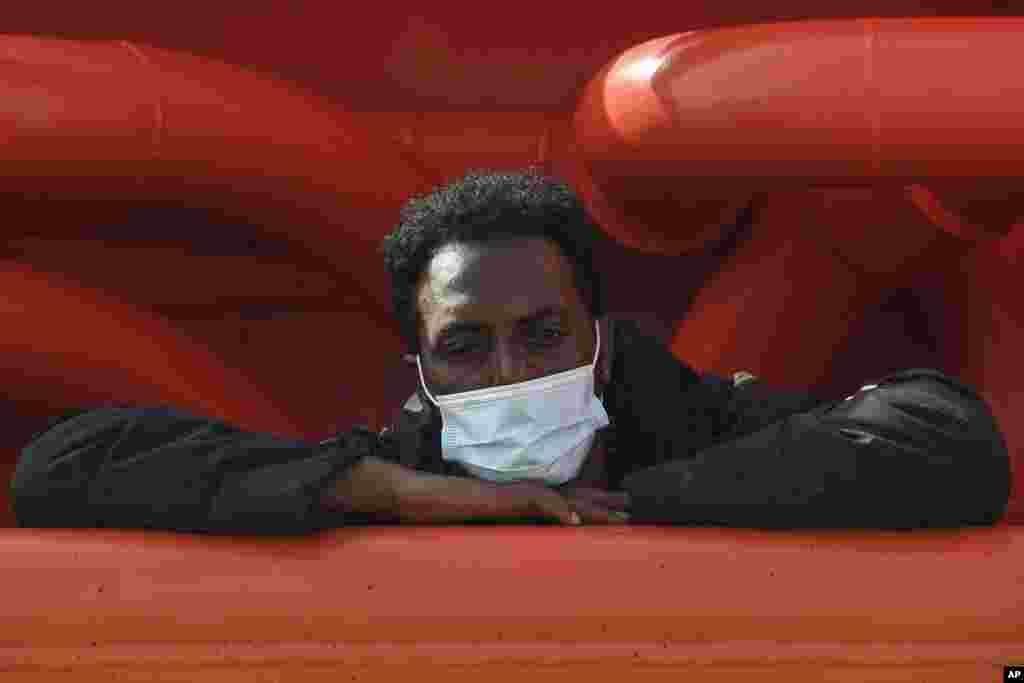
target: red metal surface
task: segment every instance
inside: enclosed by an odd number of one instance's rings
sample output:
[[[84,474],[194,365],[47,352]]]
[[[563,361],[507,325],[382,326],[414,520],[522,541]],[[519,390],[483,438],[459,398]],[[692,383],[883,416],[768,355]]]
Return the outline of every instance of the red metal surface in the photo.
[[[472,674],[508,680],[527,671],[548,677],[586,673],[602,681],[642,672],[661,677],[685,672],[715,681],[739,671],[792,680],[907,680],[941,671],[938,680],[982,680],[1004,662],[1024,656],[1024,598],[1020,591],[1024,531],[1008,528],[912,533],[771,533],[716,529],[600,528],[391,528],[348,529],[306,539],[237,539],[182,537],[168,534],[10,530],[0,535],[7,581],[21,589],[8,595],[0,628],[0,670],[41,677],[65,665],[92,681],[118,668],[138,676],[162,666],[165,673],[205,680],[242,671],[296,675],[321,667],[366,675],[468,680]]]

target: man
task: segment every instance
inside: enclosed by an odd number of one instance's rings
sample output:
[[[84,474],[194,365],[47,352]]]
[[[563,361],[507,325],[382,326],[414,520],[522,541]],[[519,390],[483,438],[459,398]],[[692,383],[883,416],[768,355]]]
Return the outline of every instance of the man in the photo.
[[[547,521],[567,524],[640,522],[786,528],[838,527],[903,528],[996,523],[1009,496],[1009,455],[991,412],[974,390],[934,370],[914,370],[880,379],[844,401],[822,403],[811,397],[770,391],[757,382],[717,382],[699,375],[627,320],[611,321],[604,311],[602,282],[590,259],[595,229],[577,197],[563,183],[525,174],[474,174],[406,205],[397,228],[384,242],[385,260],[392,279],[394,308],[420,382],[395,424],[379,436],[359,428],[315,445],[242,432],[227,425],[165,408],[114,407],[81,412],[61,420],[26,446],[12,483],[15,511],[22,526],[156,528],[219,533],[301,533],[348,524],[375,522],[454,523],[481,521]]]

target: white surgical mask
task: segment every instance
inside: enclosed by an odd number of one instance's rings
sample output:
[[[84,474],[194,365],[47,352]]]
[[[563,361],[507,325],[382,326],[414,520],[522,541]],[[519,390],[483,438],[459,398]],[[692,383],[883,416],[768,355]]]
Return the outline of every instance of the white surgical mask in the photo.
[[[601,401],[594,393],[594,371],[600,348],[600,331],[596,324],[597,340],[593,363],[578,368],[514,384],[445,395],[433,396],[426,387],[418,354],[417,363],[420,379],[427,397],[439,408],[442,420],[442,456],[444,460],[459,463],[475,477],[499,483],[525,480],[538,481],[553,486],[563,484],[577,477],[588,455],[597,431],[610,423],[609,418]]]

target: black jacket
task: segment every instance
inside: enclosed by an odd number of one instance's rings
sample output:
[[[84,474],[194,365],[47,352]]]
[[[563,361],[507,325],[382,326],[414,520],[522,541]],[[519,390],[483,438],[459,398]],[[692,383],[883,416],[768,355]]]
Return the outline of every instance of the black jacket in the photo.
[[[828,448],[811,456],[777,447],[789,421],[816,419],[833,407],[810,396],[769,390],[761,383],[708,382],[629,321],[617,321],[611,383],[605,388],[604,403],[609,415],[607,473],[610,487],[630,491],[633,522],[713,524],[750,527],[919,526],[993,521],[993,509],[1003,510],[1009,478],[998,467],[980,494],[943,501],[940,509],[923,486],[894,491],[892,473],[929,482],[944,477],[953,485],[962,483],[963,469],[942,468],[925,455],[904,451],[897,461],[863,449]],[[140,528],[219,533],[298,534],[367,521],[356,516],[326,511],[319,505],[325,489],[359,458],[372,454],[422,470],[455,475],[463,474],[457,465],[441,460],[439,426],[410,402],[391,428],[378,435],[360,426],[316,445],[237,429],[229,425],[165,407],[114,406],[82,410],[60,417],[25,447],[10,486],[19,526]],[[864,459],[887,463],[885,467],[864,467]]]

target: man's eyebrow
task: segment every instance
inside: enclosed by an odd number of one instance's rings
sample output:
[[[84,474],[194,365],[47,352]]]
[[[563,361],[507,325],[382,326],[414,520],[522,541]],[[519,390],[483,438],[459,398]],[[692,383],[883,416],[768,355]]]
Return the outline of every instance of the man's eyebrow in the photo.
[[[438,333],[438,338],[440,338],[464,332],[477,332],[486,329],[486,325],[477,322],[463,321],[449,323]]]
[[[535,312],[518,320],[517,325],[525,325],[534,323],[549,317],[564,317],[566,310],[563,306],[551,305],[542,308]]]
[[[566,312],[566,308],[555,305],[550,305],[542,308],[516,321],[518,325],[522,326],[536,323],[546,318],[556,316],[563,317]],[[470,321],[457,321],[449,324],[442,329],[438,336],[440,338],[460,333],[469,332],[477,332],[487,329],[486,325],[482,323]]]

